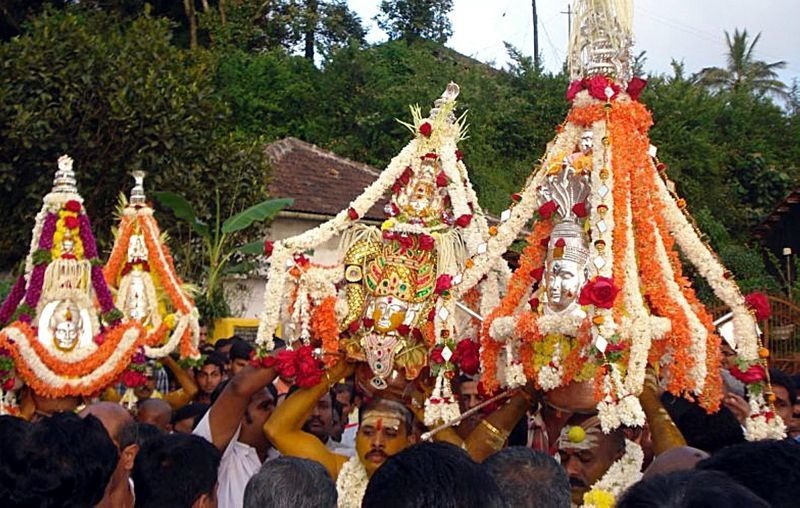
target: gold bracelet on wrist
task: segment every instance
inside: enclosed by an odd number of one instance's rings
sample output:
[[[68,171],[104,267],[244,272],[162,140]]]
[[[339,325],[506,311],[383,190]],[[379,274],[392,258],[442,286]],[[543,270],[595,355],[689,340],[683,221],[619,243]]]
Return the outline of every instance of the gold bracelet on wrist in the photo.
[[[493,425],[485,419],[484,419],[479,422],[481,423],[489,433],[489,443],[493,449],[498,450],[503,448],[508,437],[509,433],[502,431]]]

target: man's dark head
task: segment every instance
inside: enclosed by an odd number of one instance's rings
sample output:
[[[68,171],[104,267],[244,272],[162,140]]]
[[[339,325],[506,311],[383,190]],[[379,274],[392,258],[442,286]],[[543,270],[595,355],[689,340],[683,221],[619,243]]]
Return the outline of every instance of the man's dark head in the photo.
[[[151,424],[165,431],[170,431],[169,427],[172,417],[172,409],[170,405],[162,399],[147,399],[138,403],[138,408],[136,418],[137,422]]]
[[[347,419],[356,404],[356,392],[353,383],[349,382],[343,382],[335,385],[334,388],[336,400],[341,405],[344,418]]]
[[[794,407],[797,402],[796,388],[793,379],[781,370],[774,368],[770,368],[769,371],[773,394],[775,395],[774,405],[775,411],[782,419],[787,426],[792,422]]]
[[[776,508],[795,507],[800,499],[800,444],[792,440],[766,440],[744,443],[728,447],[718,451],[709,458],[697,463],[697,469],[721,471],[726,474],[761,497]]]
[[[284,456],[265,463],[259,472],[251,478],[247,484],[244,494],[244,508],[259,508],[263,507],[282,508],[335,508],[337,504],[337,493],[335,484],[323,466],[317,462],[305,459]]]
[[[551,457],[545,453],[520,446],[512,446],[504,449],[488,457],[482,464],[496,482],[509,507],[520,508],[570,508],[570,484],[565,470]]]
[[[223,379],[226,368],[226,359],[217,353],[209,353],[205,358],[202,366],[197,369],[195,373],[195,379],[201,393],[210,396],[214,391]]]
[[[623,494],[616,505],[616,508],[646,508],[650,507],[689,508],[695,507],[714,508],[768,508],[769,504],[748,489],[738,484],[728,476],[718,472],[689,470],[654,476],[634,484]]]
[[[235,335],[231,340],[231,345],[228,356],[230,361],[230,373],[232,377],[237,374],[249,364],[251,354],[254,350],[254,347],[249,343],[243,339]]]
[[[411,444],[413,433],[413,416],[407,408],[400,403],[387,399],[372,399],[359,410],[359,427],[356,437],[356,452],[370,477],[389,457],[403,450]]]
[[[599,418],[595,415],[575,414],[567,422],[558,440],[558,444],[561,463],[567,473],[571,488],[571,495],[573,503],[580,505],[583,501],[583,496],[596,481],[600,479],[614,462],[623,456],[625,449],[624,433],[620,430],[616,430],[607,435],[601,430]]]
[[[334,412],[333,397],[330,391],[324,394],[317,402],[312,411],[309,417],[303,426],[303,430],[315,436],[325,443],[330,439],[333,428]]]
[[[209,408],[209,404],[193,402],[176,410],[173,414],[171,423],[172,431],[175,432],[190,434],[196,425]]]
[[[32,424],[13,422],[4,418],[0,422],[0,441],[3,445],[0,457],[0,506],[26,506],[49,507],[64,506],[88,508],[100,502],[117,463],[117,449],[100,421],[92,415],[82,419],[73,413],[59,413]]]
[[[429,443],[425,442],[408,448],[388,458],[384,464],[372,475],[363,499],[362,508],[419,508],[504,507],[505,503],[496,484],[490,475],[477,464],[472,461],[464,450],[447,443]]]
[[[219,451],[211,443],[197,436],[184,434],[170,434],[157,437],[145,443],[137,456],[132,475],[136,490],[136,506],[143,508],[175,508],[216,506],[216,496],[217,474],[221,456]]]

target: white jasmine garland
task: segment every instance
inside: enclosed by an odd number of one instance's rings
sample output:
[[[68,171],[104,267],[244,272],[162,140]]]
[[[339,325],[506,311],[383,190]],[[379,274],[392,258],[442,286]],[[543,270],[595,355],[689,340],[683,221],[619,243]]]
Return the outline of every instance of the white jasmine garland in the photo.
[[[167,342],[159,347],[152,347],[145,345],[144,348],[145,355],[151,358],[160,358],[168,355],[177,349],[181,339],[188,327],[194,336],[195,332],[191,325],[191,321],[197,322],[197,318],[190,315],[185,315],[177,311],[174,315],[176,320],[174,328],[170,334]],[[199,330],[196,332],[199,334]]]
[[[542,390],[547,391],[560,387],[563,379],[563,369],[560,363],[558,363],[554,366],[546,365],[541,368],[537,374],[537,380]]]
[[[561,315],[553,314],[547,315],[543,314],[537,320],[537,324],[539,331],[542,335],[556,334],[574,337],[578,335],[578,330],[584,320],[581,316],[574,314]]]
[[[603,491],[613,495],[616,499],[628,488],[642,478],[642,469],[644,458],[644,454],[641,446],[631,440],[625,439],[625,453],[622,457],[612,464],[603,476],[591,486],[591,491]],[[583,504],[584,508],[592,507],[595,505],[589,504]]]
[[[665,220],[681,250],[714,290],[715,295],[729,307],[733,313],[734,332],[737,338],[737,354],[746,361],[758,360],[758,340],[754,318],[749,311],[737,286],[725,277],[725,270],[708,246],[703,243],[671,194],[666,184],[656,172],[651,172],[663,206]]]
[[[509,389],[516,388],[527,384],[527,379],[522,364],[518,359],[518,340],[514,339],[506,342],[505,346],[506,368],[504,373],[505,377],[504,385]]]
[[[502,343],[515,335],[516,320],[512,315],[495,319],[490,325],[489,334],[494,341]]]
[[[336,485],[338,496],[337,508],[360,508],[361,506],[363,497],[369,481],[366,470],[357,454],[348,460],[342,467],[337,477]]]
[[[780,416],[774,413],[764,397],[762,393],[752,393],[748,387],[749,396],[750,414],[745,422],[745,435],[746,439],[752,441],[766,439],[782,439],[786,437],[786,427]],[[770,419],[766,418],[768,412],[773,412]]]

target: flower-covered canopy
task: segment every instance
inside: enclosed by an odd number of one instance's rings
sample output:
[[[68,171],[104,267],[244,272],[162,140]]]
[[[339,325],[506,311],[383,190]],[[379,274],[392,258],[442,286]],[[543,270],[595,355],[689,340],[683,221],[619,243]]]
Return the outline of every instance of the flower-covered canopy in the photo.
[[[93,395],[117,379],[131,361],[143,338],[142,328],[137,322],[122,322],[123,315],[116,307],[105,280],[90,222],[77,191],[71,158],[63,155],[59,160],[52,191],[44,197],[44,205],[36,217],[24,274],[20,276],[0,309],[0,323],[6,326],[0,332],[0,346],[10,352],[17,375],[39,395],[52,398],[73,395]]]
[[[446,374],[457,368],[474,372],[477,367],[477,343],[466,336],[477,336],[478,317],[496,305],[508,270],[501,258],[493,261],[479,291],[473,282],[467,288],[459,278],[467,258],[485,249],[490,229],[480,209],[457,145],[465,132],[464,117],[456,118],[454,113],[459,87],[452,82],[425,118],[418,107],[412,108],[413,123],[406,124],[414,137],[378,178],[332,220],[300,235],[278,241],[272,247],[271,264],[258,340],[265,349],[272,348],[272,336],[280,322],[284,340],[305,342],[320,338],[323,353],[344,352],[369,368],[361,369],[364,388],[382,394],[395,379],[415,380],[427,366],[437,378],[436,387],[426,409],[426,422],[448,420],[459,413]],[[342,234],[341,264],[326,268],[313,265],[303,254],[338,234]],[[359,223],[359,219],[387,193],[391,197],[384,210],[387,218],[379,228]],[[457,300],[451,296],[457,287],[465,297]],[[343,286],[337,295],[336,284]]]
[[[638,98],[646,82],[630,74],[631,23],[630,0],[587,0],[578,3],[570,52],[570,67],[573,80],[566,95],[572,107],[546,152],[483,254],[478,254],[463,275],[464,286],[481,277],[489,263],[504,252],[528,220],[533,219],[533,229],[503,301],[487,317],[482,330],[482,379],[487,387],[509,386],[508,378],[502,371],[510,355],[523,367],[524,379],[531,380],[551,397],[569,401],[577,393],[593,395],[605,431],[624,425],[643,425],[645,417],[639,401],[648,364],[657,371],[671,393],[697,399],[709,412],[718,409],[723,391],[719,370],[719,339],[710,316],[683,272],[679,251],[710,284],[718,298],[732,309],[741,371],[764,371],[754,317],[735,283],[696,228],[647,135],[653,118]],[[784,429],[764,396],[766,385],[763,375],[749,386],[752,413],[746,424],[749,438],[780,436]]]
[[[129,202],[124,208],[113,247],[108,262],[103,270],[105,281],[115,294],[115,305],[123,312],[125,321],[135,321],[145,328],[144,353],[151,358],[159,358],[178,350],[184,358],[194,358],[200,356],[197,348],[199,337],[198,313],[194,303],[176,272],[168,247],[162,240],[160,231],[152,209],[146,201],[143,185],[144,172],[133,173],[136,184],[132,190]]]

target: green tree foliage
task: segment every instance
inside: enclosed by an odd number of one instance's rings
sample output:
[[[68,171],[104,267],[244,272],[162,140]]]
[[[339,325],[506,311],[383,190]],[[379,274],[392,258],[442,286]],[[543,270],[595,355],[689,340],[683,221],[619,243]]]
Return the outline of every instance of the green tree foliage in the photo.
[[[148,188],[181,189],[200,205],[198,214],[208,216],[208,187],[220,189],[224,198],[223,207],[235,209],[237,201],[252,202],[264,195],[265,182],[263,142],[234,133],[228,108],[215,94],[213,79],[217,68],[213,54],[190,54],[171,44],[167,21],[143,16],[131,21],[121,21],[101,11],[77,9],[45,13],[31,24],[25,34],[0,46],[0,185],[6,197],[0,204],[7,225],[0,241],[0,263],[7,267],[24,256],[34,216],[52,182],[57,156],[68,152],[75,160],[79,186],[101,247],[108,247],[117,193],[129,183],[126,173],[135,168],[148,171]]]
[[[382,0],[380,6],[380,12],[375,18],[379,27],[387,33],[391,39],[403,39],[410,41],[421,39],[426,39],[441,43],[446,42],[452,34],[452,29],[449,18],[449,14],[453,6],[452,0]]]

